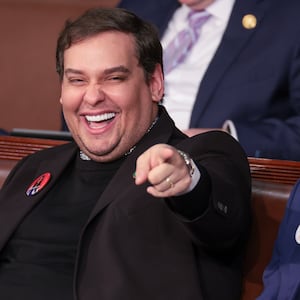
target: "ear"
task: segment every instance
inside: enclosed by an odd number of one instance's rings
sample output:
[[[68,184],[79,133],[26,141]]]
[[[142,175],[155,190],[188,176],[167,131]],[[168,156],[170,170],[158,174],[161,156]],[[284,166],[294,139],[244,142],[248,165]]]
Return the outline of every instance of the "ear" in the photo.
[[[59,100],[60,104],[63,104],[63,101],[61,96]]]
[[[161,65],[159,64],[157,64],[153,73],[149,85],[150,83],[150,89],[152,97],[153,102],[159,102],[162,100],[164,92],[164,79]]]

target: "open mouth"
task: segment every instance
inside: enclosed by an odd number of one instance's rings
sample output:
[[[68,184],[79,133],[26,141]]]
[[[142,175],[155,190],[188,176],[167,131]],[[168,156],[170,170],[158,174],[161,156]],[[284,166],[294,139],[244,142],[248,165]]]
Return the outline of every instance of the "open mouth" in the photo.
[[[105,114],[93,115],[86,115],[85,118],[87,121],[90,128],[102,128],[104,127],[114,119],[116,115],[116,113],[103,113]]]

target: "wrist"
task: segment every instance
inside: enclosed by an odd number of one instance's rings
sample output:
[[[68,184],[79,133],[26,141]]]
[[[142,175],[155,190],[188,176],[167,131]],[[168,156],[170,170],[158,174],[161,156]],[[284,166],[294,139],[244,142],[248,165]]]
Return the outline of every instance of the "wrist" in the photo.
[[[192,159],[191,158],[188,154],[182,151],[177,149],[177,151],[179,154],[183,159],[188,169],[190,177],[192,177],[195,171],[195,166]]]

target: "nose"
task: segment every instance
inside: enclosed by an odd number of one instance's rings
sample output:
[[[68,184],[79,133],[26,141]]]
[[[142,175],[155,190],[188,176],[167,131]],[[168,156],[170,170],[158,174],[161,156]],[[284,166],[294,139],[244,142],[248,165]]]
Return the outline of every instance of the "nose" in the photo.
[[[99,102],[104,101],[105,97],[105,94],[99,84],[92,84],[88,86],[87,86],[83,99],[84,101],[93,106],[97,104]]]

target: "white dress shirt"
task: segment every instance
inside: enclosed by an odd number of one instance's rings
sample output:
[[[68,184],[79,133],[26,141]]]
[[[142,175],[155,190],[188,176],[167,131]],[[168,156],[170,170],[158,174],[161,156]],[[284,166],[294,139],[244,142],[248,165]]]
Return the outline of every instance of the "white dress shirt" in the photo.
[[[182,130],[188,129],[192,110],[201,81],[204,74],[219,45],[228,22],[234,2],[234,0],[216,0],[205,9],[211,14],[209,19],[204,23],[200,29],[200,35],[198,41],[193,47],[189,55],[183,63],[179,65],[168,74],[165,75],[165,95],[163,103],[176,124],[176,126]],[[161,42],[164,49],[179,31],[188,26],[187,20],[187,16],[190,11],[189,6],[183,5],[177,9],[169,23]]]

